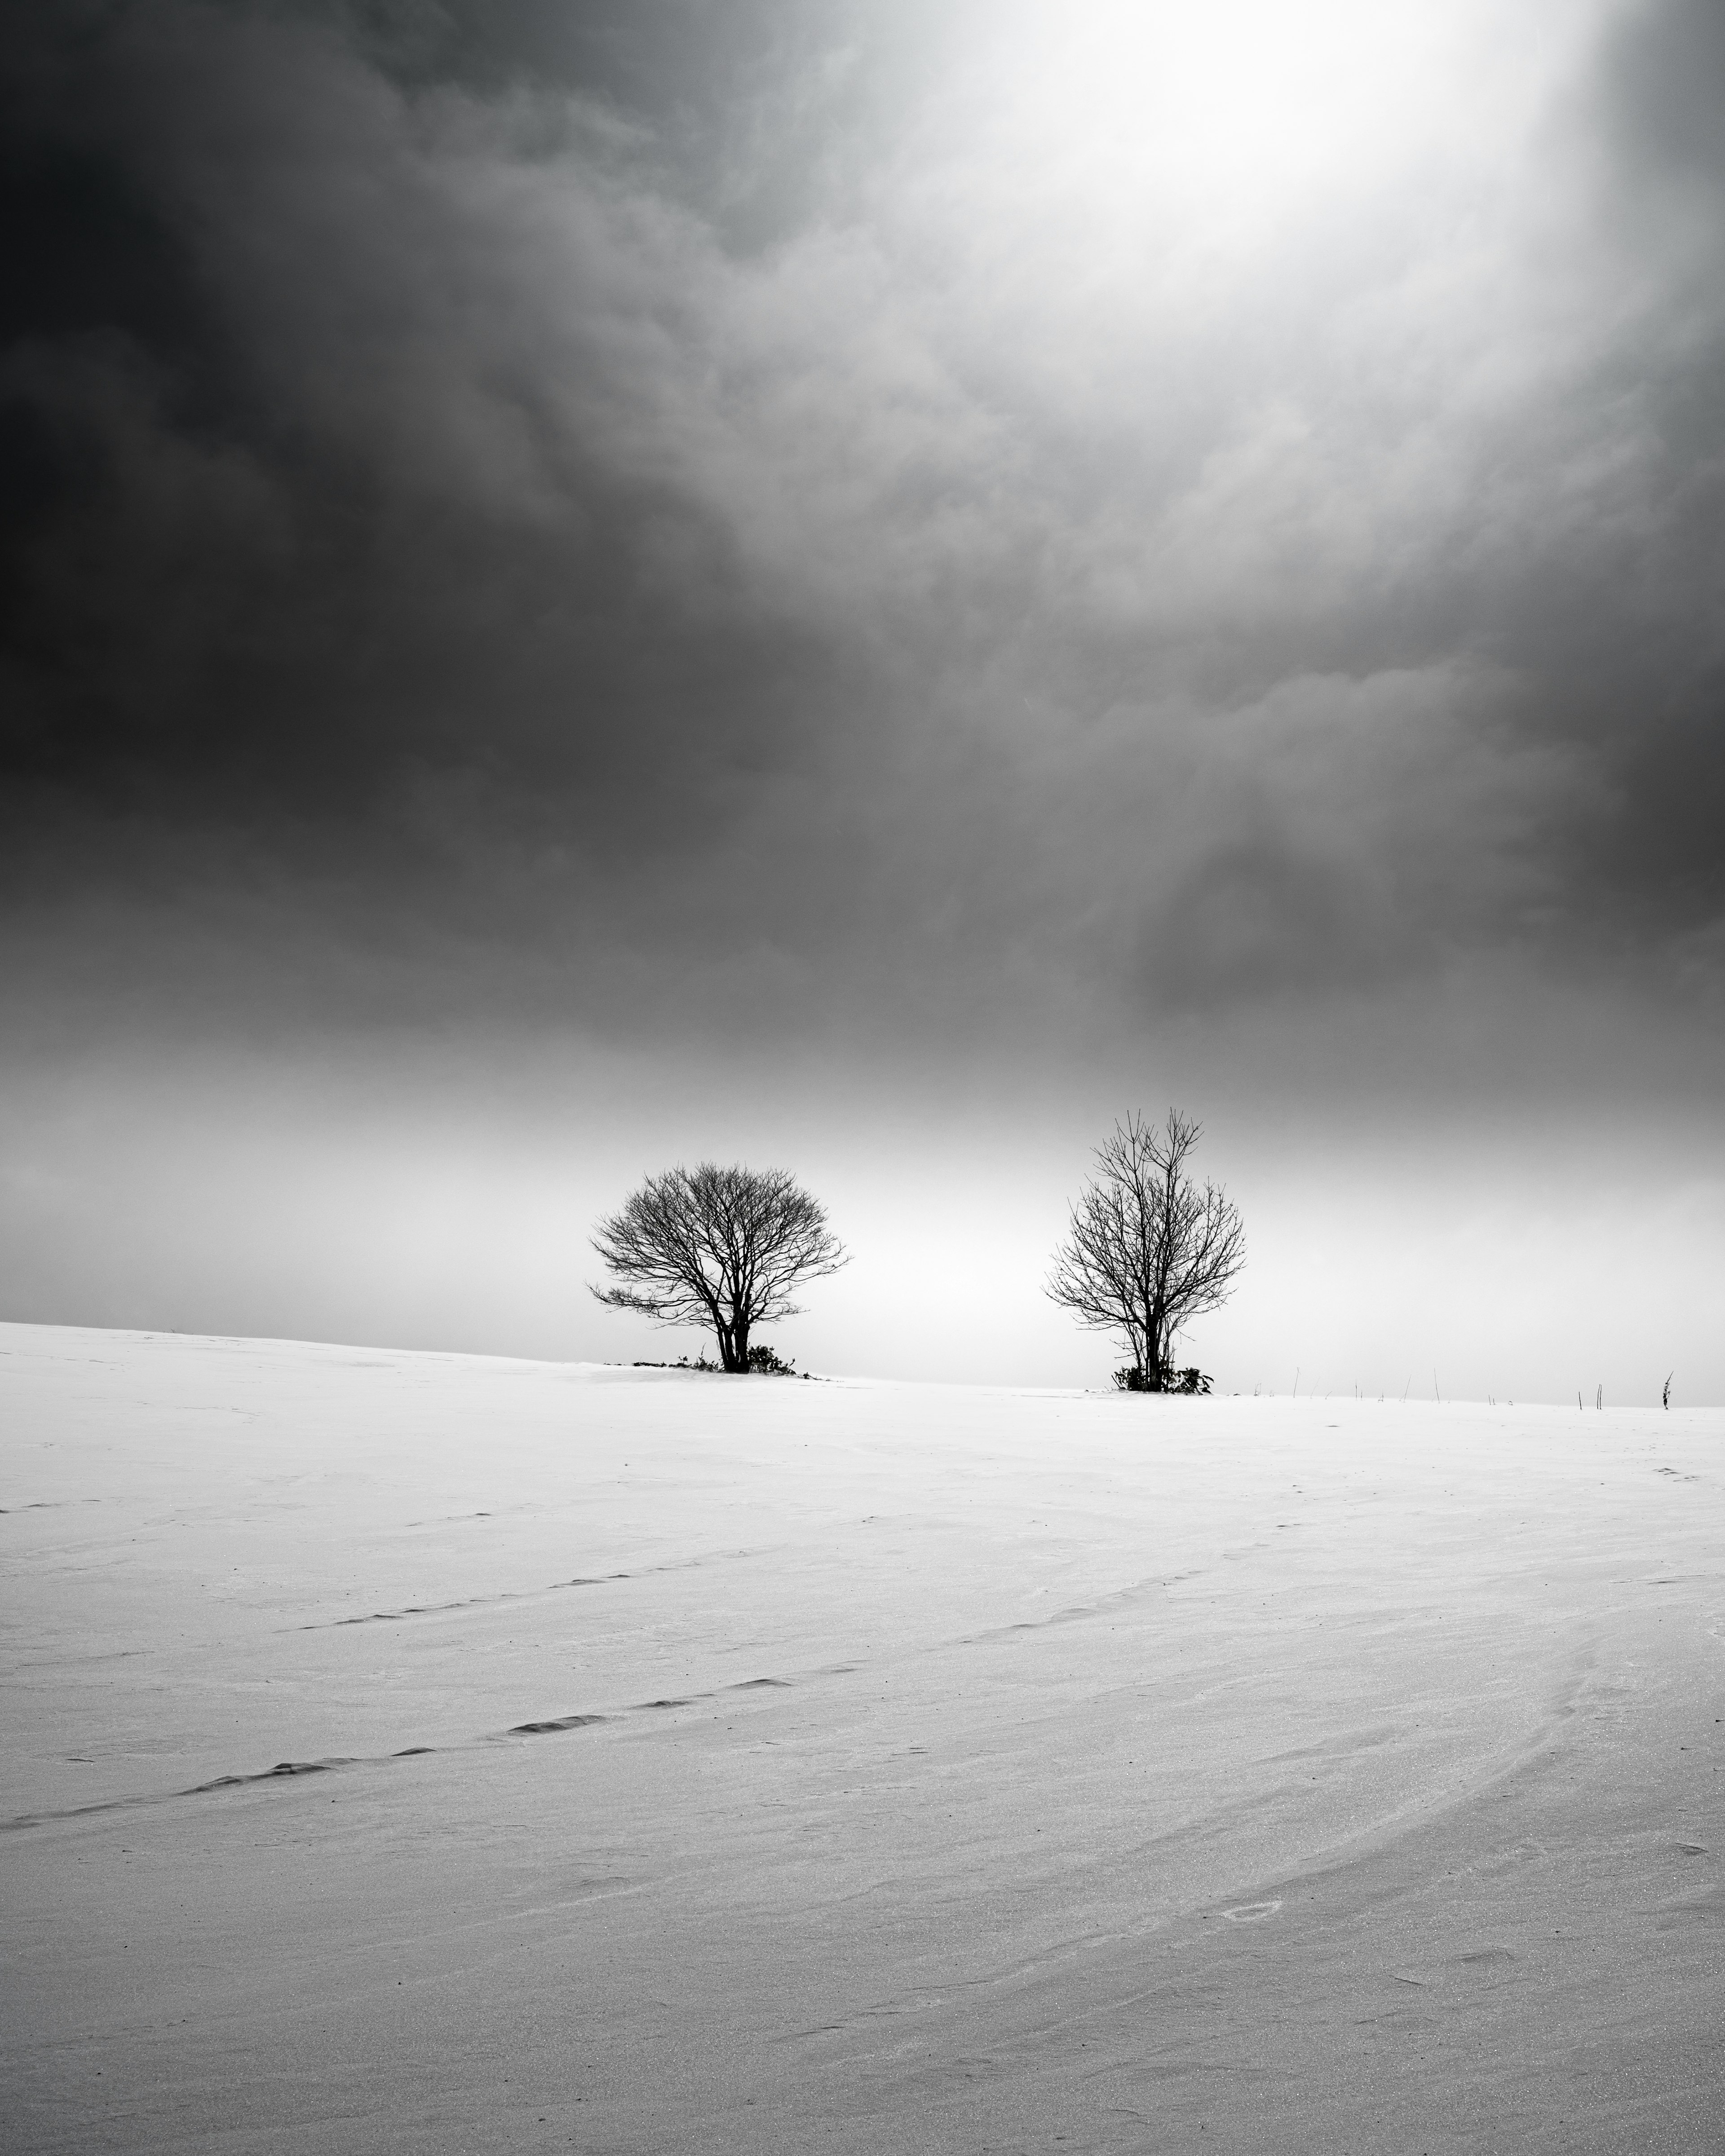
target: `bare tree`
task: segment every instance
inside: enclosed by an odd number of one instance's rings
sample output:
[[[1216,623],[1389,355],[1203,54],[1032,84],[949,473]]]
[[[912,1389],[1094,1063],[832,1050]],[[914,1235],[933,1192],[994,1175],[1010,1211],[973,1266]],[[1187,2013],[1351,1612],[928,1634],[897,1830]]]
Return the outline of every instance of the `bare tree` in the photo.
[[[824,1208],[787,1173],[705,1163],[649,1177],[618,1213],[601,1221],[591,1240],[601,1260],[624,1285],[592,1287],[598,1300],[609,1306],[642,1312],[665,1324],[697,1324],[711,1327],[725,1372],[747,1372],[751,1332],[756,1326],[798,1313],[790,1292],[798,1281],[833,1274],[848,1262],[848,1255],[828,1228]]]
[[[1245,1233],[1239,1214],[1219,1188],[1206,1182],[1201,1188],[1185,1173],[1186,1163],[1203,1127],[1171,1108],[1161,1130],[1132,1114],[1096,1152],[1096,1172],[1072,1209],[1069,1236],[1056,1253],[1046,1291],[1054,1301],[1075,1312],[1083,1325],[1124,1336],[1137,1374],[1134,1389],[1163,1391],[1170,1383],[1173,1340],[1189,1320],[1221,1306],[1245,1260]]]

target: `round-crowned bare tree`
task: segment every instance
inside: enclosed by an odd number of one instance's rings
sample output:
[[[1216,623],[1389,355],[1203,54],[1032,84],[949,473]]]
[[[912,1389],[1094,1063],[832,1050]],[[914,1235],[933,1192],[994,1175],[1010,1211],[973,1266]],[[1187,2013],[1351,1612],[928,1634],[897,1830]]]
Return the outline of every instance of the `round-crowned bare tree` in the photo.
[[[617,1213],[600,1221],[592,1238],[593,1248],[619,1282],[591,1288],[602,1304],[649,1316],[665,1325],[696,1324],[712,1330],[724,1371],[742,1374],[750,1368],[750,1337],[755,1327],[798,1313],[791,1293],[799,1282],[834,1273],[849,1261],[848,1253],[829,1229],[824,1208],[786,1172],[704,1164],[648,1177]]]
[[[1095,1152],[1096,1171],[1073,1207],[1068,1238],[1057,1251],[1046,1291],[1053,1301],[1073,1311],[1083,1325],[1122,1335],[1132,1358],[1131,1389],[1163,1392],[1175,1381],[1172,1357],[1174,1337],[1189,1320],[1221,1306],[1245,1260],[1245,1230],[1238,1213],[1218,1186],[1194,1182],[1184,1165],[1203,1131],[1200,1124],[1171,1108],[1161,1129],[1132,1114]]]

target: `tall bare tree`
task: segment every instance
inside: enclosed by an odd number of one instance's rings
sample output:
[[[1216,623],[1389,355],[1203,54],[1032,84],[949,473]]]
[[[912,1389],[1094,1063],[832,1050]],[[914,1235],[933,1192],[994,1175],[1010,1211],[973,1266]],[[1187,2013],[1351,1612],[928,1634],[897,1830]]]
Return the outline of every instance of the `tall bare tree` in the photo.
[[[623,1284],[592,1287],[602,1304],[640,1312],[666,1324],[699,1324],[712,1329],[725,1372],[748,1370],[750,1336],[756,1326],[798,1313],[790,1292],[802,1281],[833,1274],[848,1262],[848,1254],[828,1229],[824,1208],[785,1172],[704,1164],[649,1177],[618,1213],[600,1222],[591,1240],[602,1261]]]
[[[1096,1171],[1072,1209],[1069,1235],[1056,1254],[1045,1292],[1088,1327],[1122,1335],[1137,1371],[1137,1389],[1161,1392],[1170,1383],[1173,1339],[1191,1319],[1221,1306],[1245,1260],[1244,1224],[1220,1188],[1207,1182],[1201,1187],[1186,1173],[1186,1162],[1202,1132],[1201,1125],[1172,1108],[1160,1130],[1132,1114],[1095,1152]]]

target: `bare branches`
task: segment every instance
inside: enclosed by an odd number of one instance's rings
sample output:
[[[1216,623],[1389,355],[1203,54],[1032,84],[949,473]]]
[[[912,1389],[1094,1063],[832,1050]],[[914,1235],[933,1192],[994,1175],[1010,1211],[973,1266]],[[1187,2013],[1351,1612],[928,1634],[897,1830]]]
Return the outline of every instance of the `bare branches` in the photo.
[[[602,1221],[593,1236],[593,1248],[622,1286],[594,1286],[591,1291],[607,1306],[635,1311],[667,1324],[701,1323],[714,1330],[726,1371],[747,1370],[749,1334],[754,1326],[798,1313],[790,1292],[800,1281],[831,1275],[848,1262],[848,1255],[828,1228],[824,1209],[785,1172],[704,1164],[649,1177],[617,1214]]]
[[[1172,1108],[1159,1131],[1133,1113],[1096,1150],[1096,1172],[1073,1207],[1067,1240],[1057,1251],[1045,1292],[1086,1326],[1122,1334],[1147,1390],[1163,1389],[1174,1338],[1189,1320],[1221,1306],[1245,1260],[1244,1224],[1220,1188],[1207,1182],[1201,1188],[1185,1173],[1185,1163],[1202,1133],[1202,1126]]]

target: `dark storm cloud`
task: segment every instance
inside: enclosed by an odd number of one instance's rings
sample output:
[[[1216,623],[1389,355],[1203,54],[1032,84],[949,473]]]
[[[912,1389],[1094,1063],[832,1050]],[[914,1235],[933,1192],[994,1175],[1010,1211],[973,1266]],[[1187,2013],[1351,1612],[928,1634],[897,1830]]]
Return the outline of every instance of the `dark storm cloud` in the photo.
[[[583,766],[578,791],[614,798],[673,754],[701,769],[758,755],[809,657],[741,575],[722,525],[624,443],[628,376],[654,363],[655,324],[616,286],[642,283],[648,302],[675,295],[685,236],[579,178],[547,203],[535,187],[536,112],[488,117],[458,103],[417,114],[328,39],[291,25],[158,9],[47,56],[22,87],[39,95],[18,194],[54,221],[36,244],[37,320],[21,326],[8,371],[26,527],[18,536],[27,769],[263,809],[372,810],[379,787],[419,763],[521,776]]]
[[[1705,983],[1720,973],[1725,477],[1721,183],[1703,85],[1725,86],[1709,12],[1686,5],[1616,19],[1478,146],[1441,126],[1384,182],[1231,198],[1229,166],[1189,197],[1137,139],[1132,61],[1065,44],[1036,10],[518,4],[496,7],[44,8],[8,59],[9,260],[4,387],[12,883],[30,913],[80,890],[167,906],[224,892],[260,949],[301,927],[481,983],[501,969],[614,1013],[691,990],[794,1026],[834,998],[935,1017],[1071,979],[1142,1008],[1362,987],[1504,949],[1549,967],[1628,962]],[[1083,108],[1047,116],[1065,67]]]
[[[1725,786],[1725,140],[1717,118],[1725,108],[1725,16],[1705,0],[1669,0],[1635,12],[1608,47],[1601,84],[1606,146],[1615,154],[1612,203],[1632,259],[1651,264],[1658,282],[1662,331],[1640,355],[1631,388],[1644,397],[1654,448],[1652,496],[1640,545],[1625,548],[1615,588],[1599,592],[1598,612],[1577,641],[1585,658],[1596,661],[1599,688],[1584,698],[1621,789],[1625,811],[1611,835],[1610,870],[1640,921],[1690,928],[1716,967],[1725,951],[1725,850],[1718,844],[1717,808]]]

